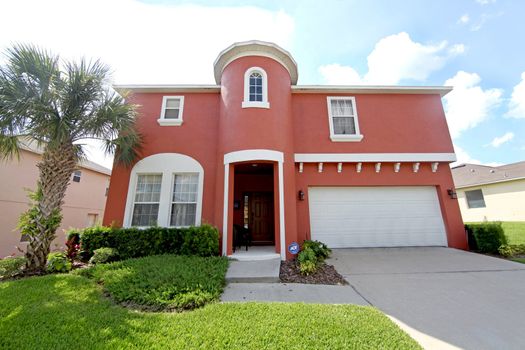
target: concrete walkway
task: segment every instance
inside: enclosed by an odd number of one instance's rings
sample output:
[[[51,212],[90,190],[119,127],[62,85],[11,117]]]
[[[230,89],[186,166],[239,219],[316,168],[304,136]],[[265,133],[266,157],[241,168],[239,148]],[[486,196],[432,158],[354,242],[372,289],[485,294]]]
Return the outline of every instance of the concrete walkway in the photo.
[[[273,302],[299,302],[325,304],[346,304],[369,305],[364,299],[349,286],[311,285],[306,284],[284,283],[229,283],[220,299],[225,302],[246,302],[250,301]]]

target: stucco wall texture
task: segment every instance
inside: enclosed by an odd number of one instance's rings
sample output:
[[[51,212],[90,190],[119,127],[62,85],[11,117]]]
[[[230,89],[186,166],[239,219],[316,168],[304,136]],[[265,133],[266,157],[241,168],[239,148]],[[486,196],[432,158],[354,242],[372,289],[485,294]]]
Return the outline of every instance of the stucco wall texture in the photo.
[[[317,163],[304,163],[304,173],[299,173],[294,153],[450,153],[454,152],[439,93],[431,94],[354,94],[361,133],[365,136],[361,142],[331,142],[330,137],[327,104],[327,96],[350,96],[346,94],[320,93],[307,93],[292,91],[290,75],[283,65],[270,57],[246,56],[235,59],[224,67],[221,80],[220,93],[133,93],[132,101],[142,106],[138,125],[145,141],[142,157],[165,152],[181,153],[195,158],[205,169],[202,221],[211,223],[222,230],[224,203],[224,155],[230,152],[254,149],[276,150],[283,153],[285,231],[287,244],[309,238],[308,198],[300,202],[297,197],[299,189],[307,193],[308,186],[382,186],[431,185],[436,187],[446,229],[449,246],[466,249],[466,242],[458,202],[447,195],[447,189],[454,187],[448,163],[441,163],[437,172],[430,171],[430,163],[421,163],[421,170],[414,174],[411,163],[403,163],[399,172],[395,173],[392,165],[384,164],[382,172],[376,173],[373,169],[374,163],[364,163],[362,173],[356,174],[355,164],[345,163],[343,173],[336,173],[337,163],[326,163],[323,173],[316,172]],[[122,224],[131,168],[114,165],[104,222]],[[251,67],[261,67],[266,71],[268,78],[268,99],[271,108],[241,108],[244,92],[244,72]],[[159,126],[157,120],[161,112],[162,96],[184,96],[183,126],[177,127]],[[231,253],[231,224],[234,218],[233,201],[233,181],[234,167],[232,166],[229,179],[228,238],[228,253]],[[279,204],[276,200],[275,234],[278,239]],[[277,183],[274,190],[277,197]]]
[[[457,191],[458,199],[462,216],[465,222],[496,221],[525,221],[525,180],[517,180],[458,189]],[[468,208],[465,191],[476,190],[477,188],[482,190],[486,207],[484,208]]]
[[[38,169],[36,165],[41,155],[21,149],[20,161],[16,159],[0,164],[0,215],[0,258],[12,254],[21,255],[16,247],[25,248],[26,242],[20,242],[20,232],[16,229],[19,217],[29,207],[29,203],[26,189],[35,190],[38,177]],[[101,223],[104,212],[106,199],[105,192],[109,184],[109,175],[102,174],[85,168],[81,168],[81,182],[71,182],[67,190],[63,210],[63,218],[61,226],[57,231],[57,237],[51,246],[52,250],[63,247],[65,242],[65,236],[64,231],[72,227],[77,228],[86,227],[90,222],[89,214],[97,216],[98,223]]]

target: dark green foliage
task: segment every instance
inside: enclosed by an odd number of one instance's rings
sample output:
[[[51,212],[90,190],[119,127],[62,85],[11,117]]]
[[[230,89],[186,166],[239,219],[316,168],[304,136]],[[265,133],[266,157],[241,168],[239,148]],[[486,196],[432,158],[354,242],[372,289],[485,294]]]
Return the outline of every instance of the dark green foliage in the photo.
[[[22,270],[28,260],[24,257],[7,257],[0,260],[0,279],[4,279],[14,277],[22,273]]]
[[[168,310],[174,310],[178,311],[200,307],[207,303],[217,300],[222,293],[225,282],[225,276],[229,261],[223,257],[204,257],[190,256],[158,255],[147,257],[127,260],[108,264],[98,265],[89,269],[80,270],[79,274],[93,279],[102,284],[116,302],[132,306],[137,308],[155,311]]]
[[[297,259],[299,264],[300,272],[304,275],[309,275],[313,273],[317,270],[318,260],[313,249],[309,248],[305,248],[298,255]]]
[[[501,255],[505,257],[513,257],[518,256],[525,255],[525,244],[520,244],[518,245],[504,245],[500,246],[498,250],[500,255]]]
[[[319,264],[323,263],[326,258],[328,258],[332,251],[322,242],[309,240],[305,240],[303,243],[301,252],[298,254],[297,259],[299,266],[300,272],[305,275],[309,275],[316,272]]]
[[[109,248],[105,247],[106,248],[99,248],[94,251],[94,255],[90,258],[89,263],[92,264],[108,263],[110,262],[117,261],[119,258],[118,252],[117,250],[113,248]]]
[[[474,249],[472,245],[470,247],[472,250],[476,250],[483,253],[499,254],[498,250],[500,246],[507,244],[507,240],[500,222],[488,222],[486,223],[465,224],[465,228],[475,243],[475,249]]]
[[[62,273],[71,271],[72,264],[68,259],[65,253],[59,252],[53,252],[48,255],[46,267],[47,272],[54,273]]]
[[[331,251],[327,246],[327,245],[319,241],[308,240],[304,240],[302,248],[304,249],[308,249],[309,248],[313,250],[315,255],[320,261],[324,261],[324,259],[328,258],[331,253]]]
[[[219,254],[219,234],[217,229],[209,225],[203,225],[198,227],[180,228],[174,228],[152,227],[146,229],[130,228],[95,227],[85,229],[80,232],[80,239],[82,252],[81,254],[84,259],[89,259],[93,254],[96,249],[104,247],[115,248],[119,253],[120,259],[125,259],[162,254],[191,255],[206,256],[215,256]]]

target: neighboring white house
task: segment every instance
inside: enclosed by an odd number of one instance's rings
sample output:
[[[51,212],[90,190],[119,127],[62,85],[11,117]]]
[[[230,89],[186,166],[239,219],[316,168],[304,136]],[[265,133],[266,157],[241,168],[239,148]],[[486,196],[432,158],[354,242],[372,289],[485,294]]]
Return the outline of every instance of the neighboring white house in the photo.
[[[493,221],[525,221],[525,161],[496,167],[472,164],[462,164],[451,169],[455,185],[460,208],[464,222]]]

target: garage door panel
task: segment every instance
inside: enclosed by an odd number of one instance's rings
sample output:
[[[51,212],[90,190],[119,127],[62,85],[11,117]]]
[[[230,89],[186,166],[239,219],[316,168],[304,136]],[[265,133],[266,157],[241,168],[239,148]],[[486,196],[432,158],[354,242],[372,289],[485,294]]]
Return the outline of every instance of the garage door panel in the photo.
[[[447,245],[445,231],[435,187],[422,187],[341,187],[309,188],[309,195],[310,215],[312,238],[325,242],[331,247],[366,247]]]

